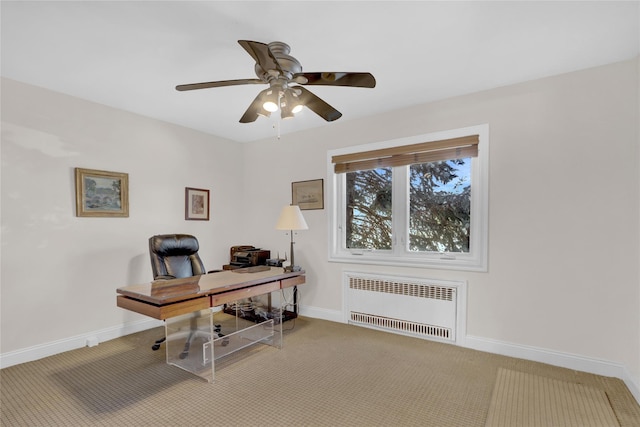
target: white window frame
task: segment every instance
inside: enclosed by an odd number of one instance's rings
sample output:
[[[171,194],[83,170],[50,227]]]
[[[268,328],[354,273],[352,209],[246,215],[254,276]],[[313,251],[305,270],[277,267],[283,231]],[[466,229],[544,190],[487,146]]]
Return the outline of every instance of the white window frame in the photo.
[[[329,237],[328,258],[329,262],[386,265],[487,272],[488,254],[489,134],[489,124],[475,126],[420,135],[410,137],[343,148],[329,151],[327,155],[327,200]],[[345,244],[345,200],[346,174],[336,174],[331,158],[334,156],[420,143],[462,137],[471,135],[478,135],[479,140],[477,157],[472,158],[471,224],[470,249],[468,253],[459,253],[413,252],[408,250],[407,229],[402,236],[393,236],[393,250],[379,250],[346,249]],[[408,194],[408,173],[405,181],[394,176],[393,185],[394,208],[399,205],[408,206],[408,203],[396,204],[396,198]],[[393,213],[394,231],[397,218],[409,216],[405,208],[401,212],[396,209]]]

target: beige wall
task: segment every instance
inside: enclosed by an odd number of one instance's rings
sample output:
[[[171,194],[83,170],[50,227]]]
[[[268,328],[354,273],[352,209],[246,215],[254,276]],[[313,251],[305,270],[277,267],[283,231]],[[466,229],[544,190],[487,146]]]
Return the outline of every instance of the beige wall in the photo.
[[[290,237],[273,228],[281,207],[291,202],[291,181],[327,178],[326,150],[487,123],[490,131],[489,270],[483,273],[341,264],[327,262],[327,210],[303,211],[310,228],[297,234],[296,259],[308,271],[308,284],[301,288],[303,314],[342,320],[342,270],[370,271],[468,281],[467,344],[473,347],[528,350],[533,354],[564,355],[581,369],[580,362],[601,362],[621,368],[636,386],[640,383],[640,211],[638,117],[638,62],[634,60],[436,102],[361,120],[343,119],[322,128],[248,144],[239,144],[21,84],[2,80],[2,354],[141,320],[115,307],[115,287],[150,279],[145,240],[154,233],[180,230],[199,235],[208,264],[225,262],[229,245],[249,243],[285,253]],[[131,184],[131,217],[127,219],[90,219],[73,217],[73,170],[74,166],[129,172]],[[184,186],[212,189],[212,222],[188,222],[183,219]]]
[[[228,248],[236,239],[234,228],[238,208],[242,203],[242,194],[228,185],[230,176],[242,176],[242,151],[238,144],[179,127],[9,80],[2,79],[2,185],[1,354],[111,328],[119,328],[130,322],[140,321],[143,317],[115,307],[115,289],[126,284],[146,282],[152,279],[147,243],[152,234],[180,232],[192,233],[199,237],[203,257],[212,268],[228,259]],[[81,218],[75,216],[74,167],[129,173],[130,218]],[[211,190],[211,221],[184,221],[185,186]]]
[[[316,314],[334,315],[342,309],[341,274],[343,270],[371,271],[468,281],[467,344],[489,349],[494,342],[517,347],[513,353],[531,348],[535,352],[553,352],[618,363],[629,369],[638,384],[640,351],[638,247],[639,195],[637,61],[631,61],[454,98],[362,120],[337,122],[331,127],[284,137],[277,144],[270,140],[249,144],[244,155],[248,182],[262,174],[276,191],[274,195],[249,186],[246,190],[247,201],[275,216],[279,206],[290,202],[290,181],[326,178],[326,151],[330,149],[486,123],[490,126],[489,268],[487,273],[351,265],[327,262],[327,211],[303,211],[310,229],[298,234],[296,260],[308,270],[309,284],[301,291],[305,305],[330,311]],[[252,232],[266,243],[277,237],[281,248],[285,248],[287,239],[257,225]],[[265,157],[277,162],[265,169]]]

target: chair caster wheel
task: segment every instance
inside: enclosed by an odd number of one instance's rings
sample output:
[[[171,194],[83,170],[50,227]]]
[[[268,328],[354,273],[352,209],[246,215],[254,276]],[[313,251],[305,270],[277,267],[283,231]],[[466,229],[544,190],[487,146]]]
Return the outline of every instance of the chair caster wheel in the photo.
[[[223,346],[227,346],[229,344],[229,340],[227,339],[226,339],[222,341],[221,345]]]
[[[186,351],[182,351],[184,352],[180,353],[179,357],[180,359],[184,359],[188,356],[188,352]]]
[[[160,348],[160,344],[155,344],[152,346],[152,350],[154,351],[156,351]]]

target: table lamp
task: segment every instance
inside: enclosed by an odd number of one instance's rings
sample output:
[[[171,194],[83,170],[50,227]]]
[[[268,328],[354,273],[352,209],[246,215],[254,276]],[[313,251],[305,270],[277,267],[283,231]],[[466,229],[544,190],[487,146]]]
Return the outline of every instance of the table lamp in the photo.
[[[290,205],[284,207],[282,210],[275,229],[282,230],[289,230],[291,239],[290,250],[290,265],[285,268],[285,271],[300,271],[301,267],[294,264],[294,245],[293,230],[305,230],[309,228],[298,206],[296,205]]]

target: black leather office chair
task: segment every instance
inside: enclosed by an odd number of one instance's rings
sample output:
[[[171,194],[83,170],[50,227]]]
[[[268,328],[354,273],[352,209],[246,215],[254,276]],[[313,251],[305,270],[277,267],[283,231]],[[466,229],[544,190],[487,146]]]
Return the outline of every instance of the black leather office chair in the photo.
[[[166,234],[152,236],[149,240],[149,249],[154,280],[182,278],[209,273],[213,273],[220,270],[215,270],[207,272],[201,259],[198,254],[199,246],[198,240],[194,236],[185,234]],[[183,358],[187,357],[191,343],[197,334],[195,318],[191,330],[188,337],[183,351],[180,357]],[[152,347],[153,350],[158,350],[160,346],[166,339],[166,336],[156,341]],[[215,325],[214,333],[219,337],[223,336],[220,332],[220,325]]]

